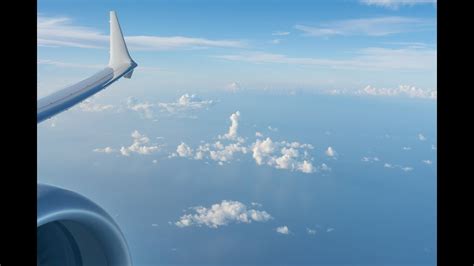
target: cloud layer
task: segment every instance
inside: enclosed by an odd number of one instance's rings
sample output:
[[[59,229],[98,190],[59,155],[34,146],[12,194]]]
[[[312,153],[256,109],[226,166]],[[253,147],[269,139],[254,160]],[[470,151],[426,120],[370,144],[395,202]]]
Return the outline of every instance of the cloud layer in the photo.
[[[378,6],[393,9],[397,9],[402,6],[410,6],[422,4],[436,4],[438,0],[360,0],[361,3],[364,4],[371,6]]]
[[[302,31],[307,36],[321,37],[342,36],[383,36],[395,34],[403,32],[413,31],[425,29],[429,27],[431,30],[434,26],[434,24],[420,19],[414,18],[394,16],[390,16],[388,17],[382,17],[368,18],[344,20],[324,23],[318,26],[295,25],[295,29]]]
[[[269,64],[277,64],[300,65],[314,66],[335,69],[345,69],[385,70],[431,70],[436,69],[437,63],[437,50],[428,48],[419,48],[409,46],[400,48],[391,48],[373,47],[365,48],[355,51],[354,55],[346,59],[336,59],[317,57],[293,57],[288,55],[262,52],[246,52],[216,56],[216,58],[232,61],[236,61],[260,64],[264,63]]]
[[[75,25],[70,17],[51,17],[38,15],[37,22],[37,42],[39,46],[58,47],[67,47],[90,48],[97,49],[104,48],[108,48],[109,34],[105,34],[96,29]],[[134,35],[136,36],[127,35],[125,38],[128,46],[132,49],[137,50],[155,51],[160,50],[185,49],[190,49],[211,47],[232,48],[238,48],[247,46],[244,42],[236,40],[215,40],[204,38],[200,38],[180,36],[152,36]]]
[[[352,90],[336,89],[328,91],[329,94],[338,95],[349,95],[372,96],[379,96],[392,97],[396,96],[414,98],[426,99],[433,100],[437,100],[437,90],[431,89],[426,89],[418,88],[414,86],[405,85],[401,85],[397,88],[377,88],[369,85],[364,88],[356,90]]]

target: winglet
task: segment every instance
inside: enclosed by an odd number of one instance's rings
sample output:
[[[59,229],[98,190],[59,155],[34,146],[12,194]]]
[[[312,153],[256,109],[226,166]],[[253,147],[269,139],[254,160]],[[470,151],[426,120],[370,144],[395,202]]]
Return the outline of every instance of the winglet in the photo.
[[[127,48],[117,16],[115,11],[110,11],[110,55],[109,66],[111,67],[118,66],[125,63],[129,63],[136,64],[131,58]]]

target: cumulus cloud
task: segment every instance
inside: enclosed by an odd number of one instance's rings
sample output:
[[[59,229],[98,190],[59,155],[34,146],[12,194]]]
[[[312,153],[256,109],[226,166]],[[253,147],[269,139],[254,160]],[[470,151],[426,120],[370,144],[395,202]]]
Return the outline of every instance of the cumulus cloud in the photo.
[[[236,155],[241,155],[251,153],[257,165],[268,165],[278,169],[284,169],[306,173],[313,173],[319,171],[330,171],[331,169],[325,164],[318,166],[314,166],[312,162],[313,158],[309,155],[309,151],[315,148],[311,145],[297,142],[279,141],[274,141],[270,138],[262,139],[258,138],[263,134],[256,132],[257,140],[248,146],[245,139],[239,136],[238,132],[239,126],[240,112],[237,111],[230,116],[231,124],[227,133],[217,136],[218,141],[212,142],[207,142],[203,141],[195,150],[183,143],[178,146],[177,151],[169,155],[170,158],[179,156],[197,160],[209,160],[216,161],[220,166],[230,162],[235,159]]]
[[[307,234],[312,235],[314,235],[318,232],[314,229],[306,228],[307,230]]]
[[[363,89],[356,91],[356,94],[360,95],[383,96],[406,96],[410,98],[419,98],[435,100],[437,99],[437,91],[432,89],[425,89],[417,88],[413,86],[405,85],[401,85],[397,88],[376,88],[369,85]]]
[[[232,82],[226,86],[225,89],[232,92],[236,92],[240,90],[241,90],[241,85],[237,82]]]
[[[193,155],[193,151],[188,145],[183,142],[177,147],[176,151],[177,153],[180,157],[192,157]]]
[[[330,146],[326,149],[325,154],[329,157],[335,157],[337,154],[335,150]]]
[[[93,150],[94,152],[103,153],[107,153],[107,154],[115,152],[115,149],[114,149],[110,147],[106,147],[104,148],[97,148]]]
[[[257,164],[258,165],[264,165],[264,164],[272,166],[278,169],[286,169],[298,171],[305,173],[311,173],[315,172],[315,168],[311,162],[304,158],[308,157],[308,150],[313,149],[313,146],[309,144],[301,144],[298,142],[289,142],[285,141],[275,142],[270,138],[268,137],[263,140],[257,139],[255,143],[252,144],[251,148],[252,152],[252,156]]]
[[[403,150],[410,150],[413,148],[406,146],[402,147]]]
[[[402,95],[407,96],[411,98],[421,98],[437,100],[437,91],[432,89],[427,89],[417,88],[413,86],[405,85],[401,85],[397,88],[392,89],[388,88],[379,88],[379,89],[369,86],[365,87],[362,91],[357,92],[361,94],[387,96],[397,96]]]
[[[153,107],[154,109],[154,104],[146,102],[139,102],[136,98],[132,97],[128,97],[126,103],[126,108],[133,111],[140,113],[143,117],[150,119],[154,118],[154,114]]]
[[[278,227],[276,228],[276,232],[280,234],[288,235],[290,232],[287,226],[286,225],[284,226]]]
[[[248,147],[244,143],[245,141],[242,137],[238,136],[238,130],[239,124],[240,112],[237,111],[230,116],[231,124],[229,128],[227,133],[223,135],[217,135],[219,140],[212,143],[208,143],[204,142],[196,148],[194,153],[186,153],[186,156],[181,156],[184,157],[193,158],[196,160],[202,160],[207,159],[215,161],[219,164],[222,165],[229,162],[234,159],[235,154],[240,153],[245,155],[248,151]],[[178,156],[176,154],[171,154],[170,157]],[[189,147],[187,147],[191,151],[193,150]],[[185,148],[181,144],[181,148]]]
[[[95,49],[108,49],[109,34],[92,28],[75,25],[70,17],[50,17],[42,15],[38,15],[37,22],[37,41],[39,46],[56,47],[73,47]],[[247,46],[244,42],[237,40],[215,40],[204,38],[200,38],[180,36],[157,36],[129,35],[125,37],[128,46],[133,50],[155,51],[160,50],[187,49],[220,47],[218,48],[239,48]]]
[[[384,166],[384,168],[386,168],[399,169],[405,172],[409,172],[414,170],[414,168],[409,166],[398,165],[398,164],[385,163]]]
[[[278,130],[278,128],[275,128],[271,126],[266,127],[269,128],[267,129],[273,132],[277,132]]]
[[[83,101],[82,101],[78,106],[81,111],[88,112],[100,112],[114,109],[114,106],[110,104],[105,105],[103,104],[96,103],[92,100],[91,99],[87,99]]]
[[[346,95],[369,96],[373,96],[394,97],[396,96],[401,97],[416,98],[432,100],[437,100],[437,90],[433,89],[423,89],[408,85],[401,85],[397,88],[376,88],[368,84],[365,88],[356,90],[346,89],[334,89],[326,91],[328,93],[334,95]]]
[[[132,132],[131,136],[133,140],[133,142],[130,146],[126,147],[122,146],[120,149],[120,153],[124,156],[129,156],[134,153],[138,154],[145,155],[151,154],[158,151],[160,148],[158,145],[150,144],[150,140],[147,136],[140,133],[136,130]]]
[[[256,137],[263,137],[263,134],[262,133],[257,131],[255,134]]]
[[[430,160],[422,160],[422,162],[428,165],[431,165],[432,163],[432,161]]]
[[[431,4],[435,5],[437,2],[437,0],[360,0],[360,4],[361,3],[366,5],[383,7],[391,9],[397,9],[402,6],[410,6],[422,4]]]
[[[248,148],[239,142],[225,144],[220,141],[216,141],[215,143],[205,143],[198,146],[195,153],[194,159],[198,160],[209,159],[216,161],[222,165],[225,162],[230,162],[234,157],[236,153],[240,153],[245,154],[248,152]]]
[[[379,158],[375,156],[376,157],[371,157],[366,156],[362,157],[361,161],[364,162],[378,162],[380,159]]]
[[[297,168],[297,170],[302,172],[305,173],[313,173],[315,170],[311,162],[305,160],[301,163],[298,163]],[[330,169],[327,165],[323,163],[322,167],[320,168],[324,171],[326,171]]]
[[[179,98],[176,102],[164,103],[158,103],[158,106],[162,112],[173,114],[186,112],[190,112],[202,109],[206,109],[215,104],[214,100],[204,100],[200,99],[196,94],[190,94],[186,93],[179,97]]]
[[[219,136],[219,138],[224,139],[234,140],[238,140],[241,142],[242,138],[241,140],[238,136],[238,131],[240,116],[240,112],[238,111],[230,115],[231,124],[228,130],[228,133],[224,134],[223,136]]]
[[[128,97],[125,105],[127,110],[131,110],[137,112],[142,116],[149,119],[154,119],[157,115],[157,111],[173,115],[185,115],[192,112],[202,109],[207,109],[216,103],[212,100],[201,100],[198,96],[194,94],[190,94],[186,93],[179,97],[176,102],[171,102],[167,103],[163,102],[157,103],[151,103],[146,101],[142,102],[133,97]]]
[[[423,134],[419,133],[418,135],[418,139],[421,141],[425,141],[426,139],[426,138]]]
[[[253,155],[252,155],[258,165],[260,165],[264,164],[264,161],[265,157],[271,156],[275,150],[275,146],[271,138],[268,137],[264,140],[257,140],[254,144],[252,148]]]
[[[244,223],[248,224],[252,222],[265,222],[273,218],[271,215],[265,211],[261,211],[253,209],[248,209],[246,205],[237,201],[232,201],[224,200],[220,203],[214,204],[209,208],[200,206],[191,208],[196,213],[190,214],[186,214],[180,217],[180,219],[174,224],[179,227],[200,226],[206,226],[210,228],[216,228],[227,225],[231,223]]]
[[[327,172],[332,170],[329,166],[324,163],[323,163],[318,167],[318,171],[319,170],[323,172]]]

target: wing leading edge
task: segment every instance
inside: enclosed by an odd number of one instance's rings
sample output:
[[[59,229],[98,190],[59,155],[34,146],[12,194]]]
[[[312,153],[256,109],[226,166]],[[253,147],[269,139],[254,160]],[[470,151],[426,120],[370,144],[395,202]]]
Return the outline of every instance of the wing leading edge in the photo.
[[[137,65],[130,56],[128,51],[118,19],[115,11],[110,11],[110,58],[108,66],[94,75],[75,84],[62,89],[37,101],[37,124],[57,114],[70,108],[105,88],[123,76],[126,78],[131,78],[134,69]]]

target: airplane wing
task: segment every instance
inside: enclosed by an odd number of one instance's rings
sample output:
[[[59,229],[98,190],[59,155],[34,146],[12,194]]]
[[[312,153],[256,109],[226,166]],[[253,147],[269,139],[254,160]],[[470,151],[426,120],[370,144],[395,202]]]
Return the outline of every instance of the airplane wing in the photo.
[[[110,58],[108,66],[102,70],[88,78],[68,87],[62,89],[37,101],[37,124],[57,114],[70,108],[98,92],[105,88],[123,76],[126,78],[131,78],[134,69],[137,65],[130,56],[115,11],[110,11]]]

